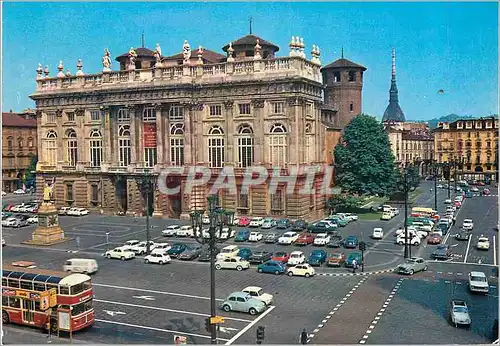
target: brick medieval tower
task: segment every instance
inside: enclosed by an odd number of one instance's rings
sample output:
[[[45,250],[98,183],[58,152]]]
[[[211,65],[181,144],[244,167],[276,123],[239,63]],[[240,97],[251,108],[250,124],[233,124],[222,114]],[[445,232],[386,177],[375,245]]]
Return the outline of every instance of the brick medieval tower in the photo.
[[[362,98],[363,74],[366,69],[365,67],[345,59],[342,52],[342,57],[321,69],[323,77],[323,83],[327,85],[324,94],[324,103],[333,108],[336,113],[336,121],[337,125],[343,128],[357,115],[362,112]]]

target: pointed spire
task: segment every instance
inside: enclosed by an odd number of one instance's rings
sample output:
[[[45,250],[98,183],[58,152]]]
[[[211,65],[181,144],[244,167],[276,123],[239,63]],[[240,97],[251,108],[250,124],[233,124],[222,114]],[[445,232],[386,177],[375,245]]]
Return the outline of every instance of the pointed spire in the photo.
[[[391,81],[391,85],[389,93],[390,93],[389,104],[386,109],[383,116],[383,121],[396,121],[403,122],[405,121],[405,117],[404,113],[399,104],[398,90],[396,80],[396,67],[395,52],[395,48],[392,48],[392,58]]]
[[[393,46],[392,51],[392,79],[396,80],[396,60],[395,49]]]
[[[341,52],[341,57],[343,60],[344,56],[344,49],[342,45]]]
[[[249,22],[249,32],[250,36],[252,33],[252,29],[253,19],[250,15]]]
[[[142,48],[145,48],[145,37],[144,32],[143,30],[141,38],[142,44]]]

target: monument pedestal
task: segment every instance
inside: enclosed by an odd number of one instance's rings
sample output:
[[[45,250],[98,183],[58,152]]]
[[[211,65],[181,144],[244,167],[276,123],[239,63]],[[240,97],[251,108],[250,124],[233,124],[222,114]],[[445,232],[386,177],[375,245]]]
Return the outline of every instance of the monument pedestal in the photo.
[[[58,212],[55,206],[51,203],[43,202],[39,208],[38,215],[38,226],[32,234],[32,239],[22,243],[24,244],[48,246],[68,241],[71,239],[67,237],[66,238],[63,230],[59,225],[58,218]]]

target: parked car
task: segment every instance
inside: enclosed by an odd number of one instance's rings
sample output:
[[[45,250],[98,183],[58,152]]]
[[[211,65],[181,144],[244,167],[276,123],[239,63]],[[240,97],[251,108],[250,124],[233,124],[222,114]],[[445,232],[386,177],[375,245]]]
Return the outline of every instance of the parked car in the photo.
[[[38,215],[34,215],[34,216],[29,217],[27,220],[28,223],[31,224],[38,223]]]
[[[472,198],[473,196],[473,195],[472,191],[467,191],[465,197],[468,198]]]
[[[490,246],[489,238],[482,235],[478,238],[477,244],[476,246],[478,250],[489,250]]]
[[[235,234],[235,230],[232,229],[228,227],[223,227],[223,228],[219,236],[220,239],[225,239],[234,238]]]
[[[491,191],[488,189],[483,189],[482,194],[485,196],[489,196],[491,195]]]
[[[329,222],[325,221],[320,221],[315,223],[314,223],[308,227],[309,232],[316,233],[328,233],[337,229],[337,227],[333,224]]]
[[[124,245],[120,248],[130,251],[132,251],[132,247],[133,247],[140,243],[140,241],[138,240],[129,240],[124,243]]]
[[[263,234],[259,232],[253,231],[251,231],[249,236],[248,241],[253,242],[258,242],[263,239]]]
[[[328,256],[325,250],[314,250],[314,251],[313,250],[309,256],[308,260],[308,264],[312,266],[320,266],[327,261]]]
[[[167,251],[172,247],[171,244],[167,243],[155,243],[154,249],[150,252],[153,253],[167,254]]]
[[[59,215],[67,215],[67,212],[72,208],[68,207],[61,207],[60,209],[59,207],[58,214]]]
[[[432,232],[427,239],[427,244],[441,244],[442,240],[442,234],[436,232]]]
[[[339,267],[343,265],[345,261],[346,257],[344,253],[342,252],[334,252],[336,253],[332,253],[328,259],[327,264],[327,266],[332,267]]]
[[[451,204],[452,203],[451,199],[447,198],[449,199],[445,199],[444,203],[447,204]]]
[[[206,262],[210,261],[211,257],[210,249],[208,248],[203,250],[202,251],[197,260],[201,262]],[[215,256],[220,253],[220,249],[217,247],[216,247],[214,252]]]
[[[256,251],[250,256],[249,261],[251,264],[256,263],[263,263],[267,261],[272,259],[272,253],[262,250],[260,251]]]
[[[480,293],[486,293],[486,295],[489,291],[489,284],[485,273],[476,271],[471,271],[468,276],[469,282],[469,289],[471,292]]]
[[[287,275],[290,276],[303,276],[307,278],[311,277],[315,275],[315,269],[310,265],[306,263],[302,264],[300,264],[293,267],[288,268],[287,271]]]
[[[285,232],[282,236],[278,238],[278,243],[281,244],[286,245],[290,245],[296,241],[298,239],[299,235],[297,232],[289,231],[290,232]]]
[[[317,246],[323,246],[327,245],[330,241],[331,238],[330,237],[327,233],[320,233],[319,235],[318,233],[314,239],[314,240],[313,244]]]
[[[243,227],[248,227],[250,223],[250,218],[243,216],[239,218],[238,226]]]
[[[276,221],[274,219],[270,218],[265,218],[262,223],[261,229],[270,229],[274,227],[276,227]]]
[[[201,253],[203,248],[199,245],[191,245],[193,246],[188,246],[183,252],[179,254],[177,258],[181,260],[193,260],[197,258]]]
[[[290,256],[288,253],[284,252],[276,252],[271,259],[274,261],[278,261],[282,263],[287,263],[290,257]]]
[[[234,245],[229,245],[225,247],[224,247],[217,256],[217,258],[218,260],[226,257],[233,257],[238,256],[240,249],[238,246]]]
[[[280,262],[271,260],[259,265],[258,264],[257,271],[260,273],[272,273],[277,275],[285,273],[286,269],[285,265]]]
[[[251,315],[255,315],[262,312],[266,309],[266,304],[260,300],[252,298],[250,294],[243,292],[234,292],[228,296],[221,306],[222,310],[226,312],[235,311],[242,312],[246,312]]]
[[[277,229],[289,229],[287,228],[291,227],[291,223],[289,219],[281,219],[277,221]]]
[[[129,250],[133,252],[137,255],[142,255],[146,254],[147,250],[147,243],[146,241],[142,241],[137,244],[131,247],[130,248]],[[154,249],[156,244],[152,241],[149,241],[149,249],[150,251]]]
[[[344,240],[341,235],[337,234],[335,234],[330,236],[330,241],[327,245],[328,248],[336,248],[343,247],[344,245]]]
[[[384,235],[383,230],[382,228],[374,228],[372,234],[372,239],[383,239]]]
[[[25,190],[22,189],[18,189],[14,191],[13,194],[24,194],[26,193]]]
[[[361,253],[357,252],[354,252],[350,253],[344,263],[345,267],[353,267],[353,261],[356,260],[357,265],[362,265],[362,258]]]
[[[457,241],[458,240],[463,240],[468,241],[470,239],[471,233],[471,232],[467,230],[462,229],[460,230],[459,230],[455,237]]]
[[[248,241],[250,236],[250,231],[248,230],[239,230],[236,234],[234,238],[234,241],[237,242],[241,242]]]
[[[238,271],[241,271],[245,269],[249,269],[251,264],[247,261],[239,257],[225,257],[227,258],[218,259],[215,264],[215,269],[217,270],[228,269],[234,269]]]
[[[176,236],[177,235],[177,231],[180,230],[181,225],[169,225],[171,226],[167,226],[165,230],[162,231],[162,235],[168,237]]]
[[[462,228],[466,230],[472,230],[474,225],[473,226],[473,221],[470,219],[464,219],[463,223]]]
[[[451,256],[451,250],[449,246],[444,244],[440,244],[442,245],[438,245],[436,249],[432,252],[431,257],[435,259],[442,259],[446,260],[450,258]]]
[[[249,224],[249,227],[261,227],[263,223],[264,219],[261,217],[256,217],[252,218]]]
[[[299,232],[303,231],[303,230],[307,229],[308,224],[307,223],[305,220],[300,219],[298,220],[297,220],[293,223],[292,230]]]
[[[391,220],[393,218],[393,214],[390,212],[384,212],[381,217],[381,220]]]
[[[131,251],[124,249],[120,247],[117,247],[117,248],[110,250],[105,253],[105,257],[109,259],[119,259],[123,261],[128,259],[132,259],[135,258],[135,253]]]
[[[423,258],[415,257],[411,257],[413,258],[408,259],[402,264],[398,266],[397,271],[398,273],[403,274],[413,275],[414,273],[427,270],[428,266]]]
[[[471,322],[471,318],[469,312],[469,310],[465,301],[459,300],[452,300],[451,303],[450,313],[451,319],[452,324],[454,324],[456,328],[459,325],[465,325],[470,326]]]
[[[253,254],[251,250],[252,249],[246,248],[242,248],[238,251],[237,256],[243,259],[248,261]]]
[[[154,263],[162,265],[166,264],[171,262],[171,259],[169,255],[165,253],[154,253],[154,252],[149,255],[145,256],[144,261],[146,264],[149,263]]]
[[[167,254],[172,258],[176,258],[183,252],[187,249],[187,245],[185,244],[180,243],[177,243],[173,244],[172,248],[167,251]]]
[[[304,253],[301,251],[293,251],[290,255],[287,262],[288,265],[295,265],[305,263],[306,259]]]
[[[298,245],[304,246],[312,244],[314,241],[314,235],[310,233],[301,233],[296,240],[295,243],[296,246],[300,246]]]
[[[188,225],[184,225],[180,227],[176,232],[177,237],[193,237],[194,235],[194,230],[192,226]]]
[[[278,233],[272,232],[267,234],[263,236],[265,237],[263,238],[265,243],[276,243],[278,241],[279,237]]]
[[[346,248],[357,248],[358,244],[358,239],[356,236],[350,235],[345,239],[344,246]]]
[[[268,306],[272,304],[273,300],[273,295],[264,292],[264,290],[260,287],[254,286],[250,286],[243,289],[242,292],[250,294],[251,297],[255,299],[261,300],[263,302]]]
[[[84,216],[89,214],[89,212],[87,209],[83,208],[71,208],[71,209],[67,211],[67,215],[76,216]]]

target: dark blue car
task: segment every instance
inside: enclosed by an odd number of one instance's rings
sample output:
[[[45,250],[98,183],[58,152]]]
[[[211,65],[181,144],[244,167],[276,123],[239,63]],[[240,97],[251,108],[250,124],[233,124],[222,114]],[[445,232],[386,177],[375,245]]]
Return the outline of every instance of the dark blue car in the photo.
[[[324,263],[326,262],[328,255],[327,257],[327,252],[323,250],[314,250],[310,255],[308,261],[308,263],[312,266],[320,266]]]
[[[252,255],[252,251],[250,249],[246,248],[241,248],[239,251],[237,256],[241,258],[241,259],[248,260]]]
[[[345,239],[344,246],[346,248],[357,248],[358,244],[358,238],[355,236],[351,236],[353,235],[349,236]]]
[[[277,275],[285,273],[286,269],[285,265],[282,263],[277,261],[271,260],[259,265],[258,264],[257,271],[260,273],[273,273]]]
[[[176,243],[167,251],[167,253],[170,257],[175,258],[177,257],[187,249],[187,245],[186,244]]]
[[[235,236],[234,239],[235,242],[239,242],[248,241],[250,235],[250,231],[246,230],[239,230]]]
[[[290,227],[292,225],[289,219],[281,219],[277,221],[277,229],[286,229]]]

